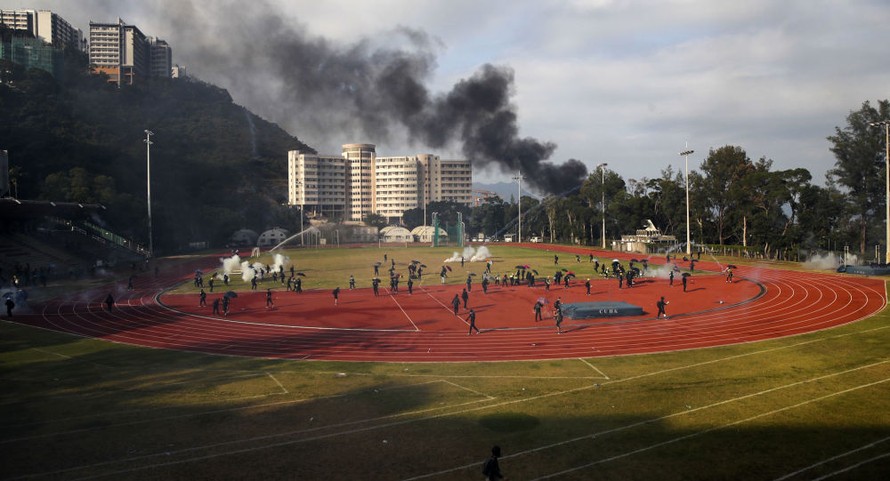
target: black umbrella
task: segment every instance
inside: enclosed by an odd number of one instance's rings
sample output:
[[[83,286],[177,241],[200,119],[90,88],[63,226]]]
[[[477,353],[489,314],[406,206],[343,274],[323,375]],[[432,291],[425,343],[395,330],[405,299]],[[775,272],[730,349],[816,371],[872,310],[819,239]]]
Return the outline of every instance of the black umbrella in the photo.
[[[224,295],[224,297],[229,298],[234,298],[238,297],[238,294],[236,292],[232,291],[227,291]]]
[[[634,258],[630,259],[630,262],[640,262],[640,261]]]
[[[533,269],[530,271],[535,275],[540,275],[537,273],[539,272]]]
[[[730,264],[726,266],[729,268],[734,269],[738,268],[737,267],[737,266]]]
[[[565,279],[570,280],[576,277],[574,273],[570,273],[565,276]]]
[[[411,263],[414,264],[420,264],[420,261],[416,260],[412,260]]]
[[[564,272],[566,272],[569,270],[565,268],[560,269]]]
[[[473,276],[477,276],[477,274],[475,273],[471,273],[468,275]]]
[[[375,264],[374,265],[379,267],[382,263],[383,262],[375,262]]]
[[[689,277],[693,274],[687,273],[689,272],[685,272],[681,275],[684,277]]]
[[[518,269],[522,269],[526,267],[527,266],[521,265],[516,265],[515,268]]]
[[[420,264],[420,267],[425,268],[426,268],[428,267],[424,264]]]
[[[297,272],[296,274],[297,276],[306,277],[306,276],[307,275],[302,272]]]

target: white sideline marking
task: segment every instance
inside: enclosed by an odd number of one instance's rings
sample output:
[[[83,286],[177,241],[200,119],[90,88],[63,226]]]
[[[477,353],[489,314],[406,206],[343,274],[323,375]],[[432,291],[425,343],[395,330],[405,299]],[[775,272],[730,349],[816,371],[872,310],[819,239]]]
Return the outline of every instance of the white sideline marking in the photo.
[[[578,360],[587,365],[601,375],[603,379],[610,380],[610,378],[606,375],[599,369],[586,360],[582,358],[578,358]]]
[[[814,481],[819,481],[827,479],[830,477],[833,477],[839,474],[845,473],[864,465],[871,462],[890,456],[890,453],[885,453],[880,455],[879,455],[852,465],[848,467],[818,478],[814,478]]]
[[[484,394],[479,394],[487,399],[474,400],[447,406],[438,406],[422,410],[405,412],[310,428],[237,440],[227,441],[162,453],[157,453],[120,459],[105,461],[89,465],[71,467],[50,472],[24,475],[10,480],[24,479],[40,476],[63,474],[86,469],[92,469],[115,464],[128,463],[145,459],[170,456],[244,443],[268,440],[373,422],[397,419],[382,425],[376,425],[319,435],[256,447],[244,448],[222,453],[217,453],[191,458],[124,469],[110,473],[98,474],[77,479],[93,479],[177,464],[215,458],[232,454],[252,452],[258,450],[313,441],[368,431],[380,428],[391,427],[408,424],[418,420],[435,419],[448,416],[448,412],[414,419],[397,420],[398,418],[462,407],[489,400],[491,397]],[[407,388],[437,383],[456,384],[442,380],[432,380],[422,383],[378,389],[384,391]],[[303,399],[294,402],[314,401],[349,396],[343,395],[335,395],[321,398]],[[248,409],[261,406],[255,406],[213,411],[204,414]],[[151,420],[116,425],[140,424],[157,421]],[[291,402],[287,401],[262,405],[286,404]],[[461,386],[456,386],[464,390],[473,391]],[[190,414],[176,417],[189,417],[194,415]]]
[[[741,424],[764,417],[800,407],[861,389],[870,387],[890,381],[890,377],[885,379],[861,385],[801,402],[793,405],[780,408],[743,419],[671,439],[632,451],[571,468],[558,472],[532,479],[531,481],[543,480],[588,468],[595,465],[626,457],[704,434]],[[697,411],[705,408],[698,408],[684,412],[668,415],[658,419],[636,423],[637,425],[665,419],[671,417]],[[604,432],[603,434],[625,429],[624,427]],[[714,405],[724,404],[721,402]]]
[[[289,392],[282,384],[278,379],[269,372],[266,372],[267,375],[281,388],[283,392],[282,394],[289,394]]]
[[[776,387],[750,394],[717,402],[704,406],[633,423],[597,433],[593,433],[511,454],[503,457],[504,460],[562,446],[603,435],[622,431],[645,425],[660,422],[675,417],[688,414],[755,397],[788,388],[873,367],[890,362],[889,360],[875,363],[835,373],[825,375]],[[596,462],[572,469],[575,470],[645,451],[656,447],[700,434],[701,433],[684,436],[673,441],[668,441]],[[445,474],[471,468],[477,465],[475,463],[408,478],[402,481],[412,481]],[[773,413],[857,389],[890,381],[890,377],[883,380],[810,400],[804,403],[774,411]],[[592,385],[566,391],[565,393],[576,392],[593,388]],[[517,401],[509,401],[487,406],[485,408],[497,407],[513,403]],[[757,415],[748,420],[755,419],[771,413]],[[548,397],[550,395],[542,395],[527,400]],[[730,426],[747,420],[725,425]],[[561,474],[572,471],[567,470],[556,474]],[[711,431],[718,428],[712,428],[707,431]],[[622,381],[613,381],[608,384]],[[547,477],[556,475],[552,474]]]
[[[401,311],[405,316],[414,328],[415,331],[419,332],[420,330],[418,326],[413,322],[413,320],[404,309],[401,305],[396,299],[395,296],[391,295],[390,297],[396,305]]]
[[[823,460],[776,479],[773,481],[781,481],[795,476],[809,470],[850,455],[865,450],[870,449],[880,444],[890,440],[889,436],[873,442],[860,447]]]

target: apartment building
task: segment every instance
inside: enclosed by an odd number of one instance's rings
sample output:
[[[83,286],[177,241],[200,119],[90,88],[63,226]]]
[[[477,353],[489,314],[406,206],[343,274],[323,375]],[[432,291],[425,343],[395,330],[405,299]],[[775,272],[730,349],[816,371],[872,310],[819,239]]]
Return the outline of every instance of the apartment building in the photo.
[[[60,16],[49,10],[0,10],[0,23],[14,30],[28,31],[32,36],[61,50],[68,48],[76,49],[81,51],[85,49],[85,40],[82,31],[74,27]]]
[[[111,83],[132,85],[136,81],[152,76],[159,77],[170,77],[172,73],[172,49],[166,41],[152,37],[148,37],[136,26],[127,24],[119,18],[116,23],[90,22],[89,41],[89,59],[94,71],[107,74]]]
[[[169,78],[173,75],[172,49],[166,41],[153,37],[149,37],[150,55],[150,76],[158,78]]]
[[[344,144],[340,156],[326,156],[290,151],[288,155],[288,201],[290,205],[301,205],[310,216],[319,215],[351,221],[363,221],[371,212],[385,217],[392,223],[398,223],[406,210],[422,207],[432,201],[454,201],[471,206],[472,169],[469,160],[444,160],[432,154],[422,154],[411,156],[377,157],[375,144]]]

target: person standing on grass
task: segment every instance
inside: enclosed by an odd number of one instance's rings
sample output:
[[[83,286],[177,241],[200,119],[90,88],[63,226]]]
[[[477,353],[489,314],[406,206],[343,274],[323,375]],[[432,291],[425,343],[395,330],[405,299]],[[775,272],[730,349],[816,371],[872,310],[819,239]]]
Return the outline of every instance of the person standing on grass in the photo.
[[[214,282],[215,272],[213,275],[212,273],[208,281],[209,292],[212,293],[213,291],[214,286]]]
[[[440,272],[441,283],[444,285],[447,277],[447,270],[445,266],[443,266]]]
[[[458,294],[455,294],[454,297],[451,302],[453,309],[454,315],[457,316],[459,311],[460,305],[461,302]]]
[[[492,447],[491,451],[492,455],[484,462],[482,474],[485,476],[486,481],[496,481],[500,480],[507,481],[507,479],[500,471],[498,459],[501,455],[501,448],[497,445]]]
[[[332,293],[334,300],[334,305],[338,305],[338,300],[340,289],[341,288],[337,287],[332,291]]]
[[[349,282],[349,290],[354,290],[355,288],[355,280],[353,275],[350,275]]]
[[[473,330],[475,330],[477,334],[481,333],[475,324],[476,319],[476,315],[474,310],[470,308],[469,314],[467,319],[469,323],[469,329],[468,336],[471,335]]]
[[[657,308],[657,314],[656,318],[661,318],[663,315],[664,319],[668,318],[666,314],[666,312],[665,308],[668,303],[667,301],[666,303],[664,296],[662,296],[659,301],[658,300],[656,304]]]
[[[294,290],[297,294],[302,293],[302,281],[300,277],[296,277],[294,281]]]
[[[469,295],[466,289],[464,289],[461,295],[463,302],[464,309],[468,309],[468,303]]]

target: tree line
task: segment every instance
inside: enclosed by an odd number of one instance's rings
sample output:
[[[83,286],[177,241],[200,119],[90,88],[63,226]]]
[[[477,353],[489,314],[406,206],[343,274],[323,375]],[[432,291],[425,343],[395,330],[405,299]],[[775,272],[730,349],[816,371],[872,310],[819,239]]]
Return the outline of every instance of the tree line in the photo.
[[[811,172],[805,168],[774,170],[772,159],[751,160],[742,146],[728,145],[710,150],[705,161],[689,171],[689,229],[692,242],[701,245],[734,246],[771,258],[786,258],[800,250],[842,250],[845,246],[867,258],[874,258],[874,246],[883,246],[877,252],[884,252],[886,185],[885,137],[883,127],[873,125],[890,119],[890,102],[881,99],[874,107],[868,101],[847,116],[845,125],[827,137],[836,158],[835,166],[826,173],[824,186],[815,184]],[[657,179],[624,180],[617,172],[601,167],[592,172],[577,190],[566,195],[540,199],[525,195],[517,202],[493,197],[472,208],[453,203],[432,203],[427,210],[437,211],[445,222],[456,223],[456,212],[461,211],[466,222],[466,231],[472,236],[518,233],[520,206],[522,211],[521,237],[541,236],[548,242],[587,245],[600,245],[604,218],[606,238],[611,240],[643,228],[648,218],[665,233],[686,242],[686,180],[683,173],[668,166]],[[409,229],[422,224],[422,209],[413,209],[402,216]]]

